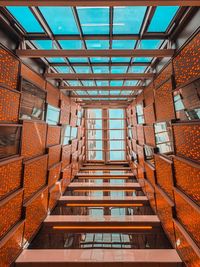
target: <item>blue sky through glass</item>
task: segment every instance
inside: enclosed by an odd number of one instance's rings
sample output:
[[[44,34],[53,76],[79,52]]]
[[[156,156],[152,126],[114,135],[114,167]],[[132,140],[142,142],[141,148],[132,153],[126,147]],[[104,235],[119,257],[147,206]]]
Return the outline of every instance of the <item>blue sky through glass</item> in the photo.
[[[43,28],[41,26],[28,7],[19,7],[13,6],[11,7],[7,7],[7,8],[9,11],[17,20],[27,32],[38,33],[36,32],[40,33],[44,32]]]
[[[41,7],[39,8],[44,17],[51,29],[54,34],[79,34],[79,32],[73,15],[72,10],[70,7]]]
[[[158,6],[156,9],[156,10],[150,24],[148,28],[148,32],[165,32],[167,29],[171,21],[175,15],[177,11],[180,8],[177,6]]]
[[[83,33],[84,34],[108,34],[109,32],[109,8],[107,7],[77,7],[77,9],[81,25]]]
[[[139,6],[135,7],[130,6],[128,7],[114,7],[114,14],[113,33],[116,34],[135,34],[139,33],[144,17],[146,11],[146,7]]]

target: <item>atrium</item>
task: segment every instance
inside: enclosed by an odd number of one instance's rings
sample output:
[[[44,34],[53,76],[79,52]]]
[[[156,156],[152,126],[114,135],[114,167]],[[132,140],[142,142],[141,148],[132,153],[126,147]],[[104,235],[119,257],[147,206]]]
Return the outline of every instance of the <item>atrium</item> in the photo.
[[[186,267],[200,267],[200,0],[13,0],[0,0],[0,267]]]

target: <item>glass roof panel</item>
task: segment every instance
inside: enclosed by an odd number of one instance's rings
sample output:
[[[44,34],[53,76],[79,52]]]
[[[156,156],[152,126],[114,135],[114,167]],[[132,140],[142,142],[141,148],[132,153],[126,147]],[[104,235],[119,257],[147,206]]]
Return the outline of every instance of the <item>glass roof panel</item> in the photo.
[[[179,8],[178,6],[158,6],[156,9],[156,10],[150,24],[148,28],[148,32],[165,32],[167,29],[169,25],[176,13]]]
[[[87,95],[87,92],[83,91],[73,91],[75,92],[79,95]]]
[[[147,63],[151,62],[152,58],[153,57],[136,57],[135,59],[134,57],[134,62],[139,62],[146,63],[147,61]]]
[[[99,91],[97,92],[101,95],[109,95],[109,91]]]
[[[97,86],[109,86],[109,81],[101,80],[97,81],[96,82]]]
[[[20,7],[14,6],[10,7],[7,7],[8,10],[16,19],[22,26],[26,31],[27,32],[32,33],[41,33],[45,31],[43,29],[28,7],[22,6]]]
[[[34,40],[36,41],[32,41],[35,46],[39,49],[49,50],[53,49],[57,49],[57,48],[54,42],[50,40]]]
[[[90,80],[82,80],[83,85],[86,86],[95,86],[95,85],[94,81]]]
[[[114,7],[114,13],[113,32],[115,34],[138,34],[140,30],[144,17],[146,11],[146,7],[139,6],[135,6],[135,7],[130,6],[128,7]]]
[[[113,40],[112,43],[112,48],[115,49],[134,49],[134,48],[136,41],[134,40]]]
[[[51,29],[54,34],[79,34],[79,32],[73,15],[72,10],[70,7],[57,7],[53,6],[55,7],[39,7],[39,8],[41,12]]]
[[[113,95],[118,95],[122,92],[120,90],[116,90],[115,91],[111,91],[109,92]]]
[[[132,66],[130,67],[128,72],[131,73],[144,73],[145,69],[146,71],[146,66]]]
[[[77,49],[81,49],[83,48],[82,43],[82,41],[78,40],[60,40],[59,42],[62,48],[65,49],[70,49],[74,50]]]
[[[115,61],[116,63],[119,62],[119,63],[124,62],[130,62],[131,58],[129,57],[112,57],[111,60],[114,64]]]
[[[109,73],[109,67],[107,66],[93,66],[92,69],[93,67],[93,72],[96,73]]]
[[[138,48],[139,49],[158,49],[163,41],[164,40],[142,40],[139,45]]]
[[[122,86],[123,84],[123,80],[114,80],[110,81],[110,86]]]
[[[135,86],[138,82],[138,80],[128,80],[126,81],[125,81],[124,85],[127,86]]]
[[[131,95],[132,93],[132,91],[122,91],[122,95]]]
[[[86,43],[87,49],[98,49],[96,50],[104,49],[108,49],[109,47],[109,40],[86,40]]]
[[[73,72],[70,67],[64,66],[59,66],[54,68],[60,73],[73,73]]]
[[[71,86],[81,86],[81,85],[80,81],[74,80],[68,80],[67,83]]]
[[[127,66],[112,66],[111,69],[111,73],[125,73],[127,70]]]
[[[86,92],[90,95],[97,95],[99,93],[96,91],[88,91]]]
[[[77,9],[81,25],[83,33],[84,34],[108,34],[109,32],[109,7],[77,7]]]
[[[66,62],[64,58],[60,58],[59,57],[55,58],[47,58],[47,60],[51,63],[62,63]]]
[[[84,66],[75,66],[74,69],[76,72],[77,73],[90,73],[91,72],[90,67]]]
[[[109,62],[109,58],[107,57],[91,57],[90,59],[91,63],[108,63]]]
[[[70,57],[67,59],[71,62],[69,63],[87,63],[88,61],[88,59],[86,58],[80,57],[82,58],[74,57]]]

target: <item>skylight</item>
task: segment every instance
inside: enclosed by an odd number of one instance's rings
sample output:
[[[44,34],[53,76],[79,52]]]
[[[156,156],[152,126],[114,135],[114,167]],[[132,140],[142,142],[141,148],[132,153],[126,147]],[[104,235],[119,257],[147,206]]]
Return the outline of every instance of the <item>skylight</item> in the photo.
[[[16,19],[22,26],[25,30],[26,32],[33,33],[40,33],[44,32],[43,28],[41,26],[28,7],[19,7],[13,6],[11,7],[7,7],[7,8],[9,11]]]
[[[51,29],[54,34],[79,34],[79,33],[74,17],[72,10],[70,7],[40,7],[39,9],[47,22]]]
[[[156,9],[156,10],[150,24],[148,28],[148,32],[165,32],[167,29],[172,20],[176,13],[179,8],[178,6],[158,6]]]
[[[107,7],[77,7],[77,9],[81,25],[83,33],[84,34],[108,34],[109,32],[109,8]]]
[[[146,11],[146,7],[139,6],[135,7],[129,6],[131,7],[114,7],[114,18],[113,33],[116,34],[135,34],[139,33],[144,17]]]
[[[82,43],[80,40],[60,40],[59,42],[62,48],[65,49],[73,50],[77,49],[79,50],[83,48]]]
[[[91,50],[95,49],[93,50],[97,49],[95,50],[108,49],[109,47],[109,41],[107,40],[86,40],[87,49],[93,49]]]

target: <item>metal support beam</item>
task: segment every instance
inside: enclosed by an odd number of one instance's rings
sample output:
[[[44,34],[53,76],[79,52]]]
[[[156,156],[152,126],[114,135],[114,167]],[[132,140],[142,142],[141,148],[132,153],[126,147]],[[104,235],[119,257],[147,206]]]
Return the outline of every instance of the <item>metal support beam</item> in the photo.
[[[73,91],[94,91],[98,90],[103,91],[133,91],[142,90],[145,88],[142,86],[117,86],[119,87],[113,86],[60,86],[59,88],[60,90]]]
[[[38,50],[40,49],[34,50],[28,49],[26,50],[16,50],[16,54],[20,57],[30,58],[51,57],[162,57],[160,58],[167,57],[172,57],[174,53],[174,49],[148,49],[118,50],[114,50],[110,49],[104,50],[55,50]]]
[[[150,73],[132,73],[114,74],[100,74],[94,73],[96,74],[91,74],[79,73],[81,74],[75,73],[52,73],[47,73],[45,74],[46,78],[56,79],[73,80],[78,80],[76,79],[85,80],[137,80],[152,79],[154,76],[154,74]]]
[[[99,99],[104,98],[108,99],[106,98],[111,99],[124,99],[128,98],[129,99],[131,98],[132,99],[136,97],[133,95],[101,95],[97,94],[99,95],[71,95],[70,98],[75,98],[75,99],[77,98],[86,99],[84,98],[89,99]]]
[[[125,1],[117,0],[65,0],[3,0],[1,1],[0,2],[0,6],[123,6],[175,6],[200,6],[200,1],[198,0],[148,0],[150,1],[142,0],[123,0]]]

